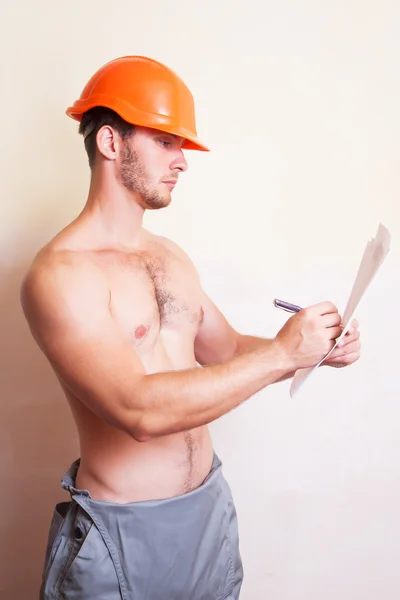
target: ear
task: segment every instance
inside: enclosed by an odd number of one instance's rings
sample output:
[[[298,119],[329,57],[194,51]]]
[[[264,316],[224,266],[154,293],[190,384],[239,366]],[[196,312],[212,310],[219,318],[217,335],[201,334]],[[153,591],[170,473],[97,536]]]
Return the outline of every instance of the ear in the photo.
[[[96,142],[98,150],[102,156],[109,160],[116,160],[119,147],[119,137],[112,127],[105,125],[98,130],[96,137]]]

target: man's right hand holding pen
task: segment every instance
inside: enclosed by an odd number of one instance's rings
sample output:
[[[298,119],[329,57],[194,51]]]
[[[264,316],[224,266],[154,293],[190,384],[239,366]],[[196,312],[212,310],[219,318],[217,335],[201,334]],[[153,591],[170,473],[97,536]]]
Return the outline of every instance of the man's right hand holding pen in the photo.
[[[304,308],[281,300],[275,299],[273,305],[289,312],[294,313],[278,333],[275,340],[284,352],[293,369],[313,367],[321,361],[335,345],[335,341],[341,334],[343,330],[341,317],[335,305],[330,302],[323,302]],[[347,366],[354,363],[360,356],[360,335],[357,321],[353,320],[349,329],[338,345],[323,365],[338,367]]]

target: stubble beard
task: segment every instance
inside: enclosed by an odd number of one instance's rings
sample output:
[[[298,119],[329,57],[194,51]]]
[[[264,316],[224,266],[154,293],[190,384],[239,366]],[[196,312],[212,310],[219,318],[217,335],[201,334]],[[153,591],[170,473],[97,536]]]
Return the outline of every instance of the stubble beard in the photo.
[[[155,210],[163,208],[169,205],[171,200],[170,194],[166,195],[162,195],[155,187],[150,187],[147,182],[148,178],[146,171],[136,151],[134,150],[126,143],[123,147],[119,176],[122,183],[128,190],[139,195],[147,208]]]

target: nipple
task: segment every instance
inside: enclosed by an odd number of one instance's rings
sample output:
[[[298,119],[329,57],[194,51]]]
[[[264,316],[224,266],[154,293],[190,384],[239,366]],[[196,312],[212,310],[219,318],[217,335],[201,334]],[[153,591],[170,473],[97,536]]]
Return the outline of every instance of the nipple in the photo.
[[[145,326],[141,325],[142,326],[137,327],[135,331],[135,338],[137,339],[141,339],[146,335],[147,331],[147,330]]]

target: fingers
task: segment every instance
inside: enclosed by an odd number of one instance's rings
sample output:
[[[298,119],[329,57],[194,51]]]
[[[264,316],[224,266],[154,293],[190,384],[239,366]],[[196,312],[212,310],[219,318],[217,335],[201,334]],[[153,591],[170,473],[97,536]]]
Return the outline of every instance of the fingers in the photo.
[[[341,334],[342,332],[342,327],[338,326],[334,327],[328,327],[327,330],[329,337],[328,339],[333,340],[337,339]]]
[[[351,322],[350,328],[349,329],[354,331],[358,329],[359,325],[358,321],[355,319],[354,318]]]
[[[319,315],[319,316],[328,315],[339,315],[338,310],[336,306],[332,302],[328,301],[324,301],[308,307],[302,310],[301,312],[310,314],[310,316],[314,316]],[[358,321],[354,318],[351,322],[349,330],[352,332],[358,329],[359,325]],[[335,325],[338,323],[334,323]]]
[[[360,333],[358,329],[359,324],[357,320],[353,319],[348,330],[345,335],[338,344],[329,357],[327,364],[333,367],[341,367],[350,365],[357,361],[360,357],[361,346],[360,341]]]
[[[357,331],[359,325],[357,320],[355,319],[354,318],[351,322],[349,327],[346,333],[346,335],[350,335]]]
[[[328,328],[329,327],[337,327],[341,325],[341,316],[337,313],[331,313],[325,315],[321,317],[321,320],[324,326]],[[341,326],[341,330],[342,332],[342,328]]]
[[[336,307],[332,302],[326,301],[325,301],[308,307],[304,310],[315,316],[316,315],[320,315],[318,316],[334,313],[338,313],[338,309]]]
[[[342,366],[348,366],[352,364],[357,361],[360,357],[360,352],[356,351],[343,356],[332,358],[335,355],[332,353],[326,362],[327,365],[335,367]]]
[[[337,346],[330,356],[330,360],[338,359],[342,359],[347,356],[354,353],[360,353],[361,346],[358,339],[350,342],[344,347],[340,347],[340,344]]]
[[[338,312],[336,308],[331,302],[320,303],[320,304],[308,307],[304,309],[298,313],[299,317],[313,322],[321,324],[325,327],[335,327],[341,325],[341,317]]]
[[[346,334],[338,344],[338,348],[339,346],[341,348],[346,346],[351,343],[360,339],[360,333],[357,329],[354,333],[347,332]]]
[[[328,339],[331,340],[336,340],[341,335],[343,328],[341,325],[341,317],[338,312],[336,306],[330,302],[323,302],[302,310],[300,318],[306,319],[313,323],[315,328],[323,328],[327,329]]]
[[[344,347],[340,349],[342,356],[344,355],[351,354],[349,353],[360,351],[361,345],[359,341],[360,340],[354,340]]]

